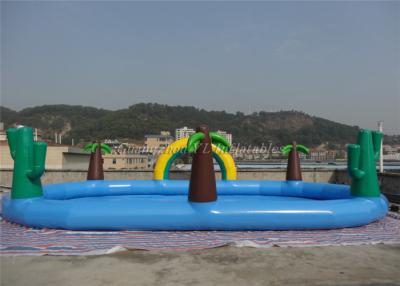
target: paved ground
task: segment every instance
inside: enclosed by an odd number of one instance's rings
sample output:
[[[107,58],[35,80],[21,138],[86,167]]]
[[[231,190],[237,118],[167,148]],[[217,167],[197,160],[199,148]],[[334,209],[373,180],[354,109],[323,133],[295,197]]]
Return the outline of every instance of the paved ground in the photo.
[[[2,257],[1,272],[1,286],[16,285],[42,286],[53,285],[59,286],[74,285],[100,286],[105,285],[214,285],[334,285],[400,285],[400,245],[377,245],[372,246],[323,247],[303,248],[280,248],[276,247],[267,249],[224,247],[215,249],[180,252],[162,252],[132,251],[109,255],[78,257],[67,256],[15,257]]]

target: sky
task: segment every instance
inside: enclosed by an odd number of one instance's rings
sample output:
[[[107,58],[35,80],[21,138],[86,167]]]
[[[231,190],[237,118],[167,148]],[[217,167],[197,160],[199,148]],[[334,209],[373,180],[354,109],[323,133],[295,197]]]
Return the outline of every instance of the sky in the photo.
[[[67,104],[92,106],[115,110],[141,102],[153,102],[172,105],[188,105],[211,110],[240,111],[247,113],[262,111],[297,110],[339,122],[374,129],[378,120],[383,120],[385,133],[400,134],[400,1],[362,2],[321,1],[305,2],[226,2],[211,2],[58,1],[50,2],[1,1],[1,105],[17,110],[27,107],[48,104]]]

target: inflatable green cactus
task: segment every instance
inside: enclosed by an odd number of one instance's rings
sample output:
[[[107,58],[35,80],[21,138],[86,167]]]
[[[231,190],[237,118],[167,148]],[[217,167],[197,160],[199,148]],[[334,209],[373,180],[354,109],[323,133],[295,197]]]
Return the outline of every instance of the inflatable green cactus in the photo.
[[[21,127],[17,128],[11,128],[7,130],[7,137],[11,155],[14,161],[13,180],[12,185],[11,198],[15,199],[36,197],[42,195],[42,187],[40,179],[44,172],[45,168],[45,163],[47,144],[44,142],[34,142],[32,129],[28,127]]]
[[[358,134],[357,144],[350,144],[347,149],[348,153],[348,172],[352,179],[351,188],[351,192],[353,196],[372,197],[379,197],[380,193],[376,169],[376,160],[378,160],[383,134],[377,131],[364,130],[360,130]]]

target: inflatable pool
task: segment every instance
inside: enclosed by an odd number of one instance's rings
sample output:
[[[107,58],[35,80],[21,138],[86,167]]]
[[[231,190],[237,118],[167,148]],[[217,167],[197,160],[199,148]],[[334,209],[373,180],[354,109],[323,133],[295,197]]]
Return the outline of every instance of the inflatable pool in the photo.
[[[193,161],[191,179],[187,181],[177,181],[165,179],[167,173],[161,169],[154,173],[158,179],[146,181],[113,181],[95,180],[47,185],[41,188],[40,177],[44,169],[43,147],[41,143],[31,141],[32,131],[28,128],[8,130],[10,149],[15,161],[13,187],[11,194],[3,197],[3,215],[6,220],[28,226],[39,228],[55,228],[75,230],[293,230],[328,229],[361,226],[383,218],[387,214],[388,203],[385,197],[380,194],[375,170],[370,158],[379,146],[378,134],[367,131],[360,132],[358,145],[349,145],[349,172],[353,179],[352,186],[323,183],[314,183],[302,182],[299,170],[290,170],[288,165],[287,179],[294,175],[296,180],[276,181],[254,181],[226,180],[214,181],[211,152],[225,147],[209,144],[208,154],[199,151],[206,137],[201,135],[187,139],[185,143],[189,152],[195,150]],[[224,178],[236,176],[236,170],[232,166],[229,158],[218,161],[227,174]],[[294,166],[299,164],[296,149],[302,150],[294,143],[286,149],[290,151],[288,164]],[[167,169],[171,164],[164,155],[162,166]],[[225,143],[221,138],[215,137],[219,144]],[[367,148],[375,151],[369,155]],[[11,147],[12,143],[22,148]],[[209,156],[204,160],[198,156]],[[204,174],[211,175],[204,179]],[[175,152],[183,152],[179,148]],[[196,180],[198,175],[201,180]]]
[[[357,198],[351,196],[349,187],[344,185],[292,182],[250,181],[221,181],[217,182],[218,198],[216,202],[202,203],[188,202],[188,181],[94,181],[48,185],[44,189],[44,197],[13,200],[8,197],[3,199],[3,214],[6,219],[21,224],[41,228],[56,228],[76,230],[267,230],[331,229],[364,225],[384,217],[387,210],[387,201],[383,196],[376,198]]]

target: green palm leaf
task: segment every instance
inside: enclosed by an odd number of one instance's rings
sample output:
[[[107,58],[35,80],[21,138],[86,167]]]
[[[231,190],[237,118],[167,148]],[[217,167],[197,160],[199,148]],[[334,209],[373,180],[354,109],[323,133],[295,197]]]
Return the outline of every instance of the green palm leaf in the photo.
[[[291,144],[287,144],[289,145],[284,146],[281,151],[281,152],[283,155],[287,155],[293,148],[293,145]]]
[[[302,153],[305,154],[309,154],[309,149],[303,145],[299,144],[297,144],[297,150]]]
[[[187,150],[189,153],[193,153],[196,152],[198,147],[199,147],[200,141],[204,139],[205,135],[205,134],[201,132],[198,132],[191,135],[188,140],[187,146]]]
[[[288,144],[282,148],[281,152],[283,155],[287,155],[289,153],[293,150],[293,146],[292,144]],[[309,149],[303,145],[301,144],[296,144],[296,150],[300,152],[305,154],[309,154]]]
[[[84,146],[84,151],[88,152],[92,152],[93,146],[94,145],[97,143],[90,143]]]
[[[93,145],[92,143],[92,148],[91,152],[93,152],[94,153],[98,147],[98,143],[94,143]]]
[[[105,154],[111,154],[112,150],[110,146],[106,144],[102,143],[100,145],[101,151]]]
[[[102,143],[91,143],[84,146],[84,151],[89,152],[95,153],[96,149],[100,147],[102,152],[106,154],[110,154],[112,151],[111,147],[109,145]]]
[[[223,136],[216,132],[209,132],[211,139],[212,143],[225,152],[227,152],[230,150],[231,146],[228,140]]]

